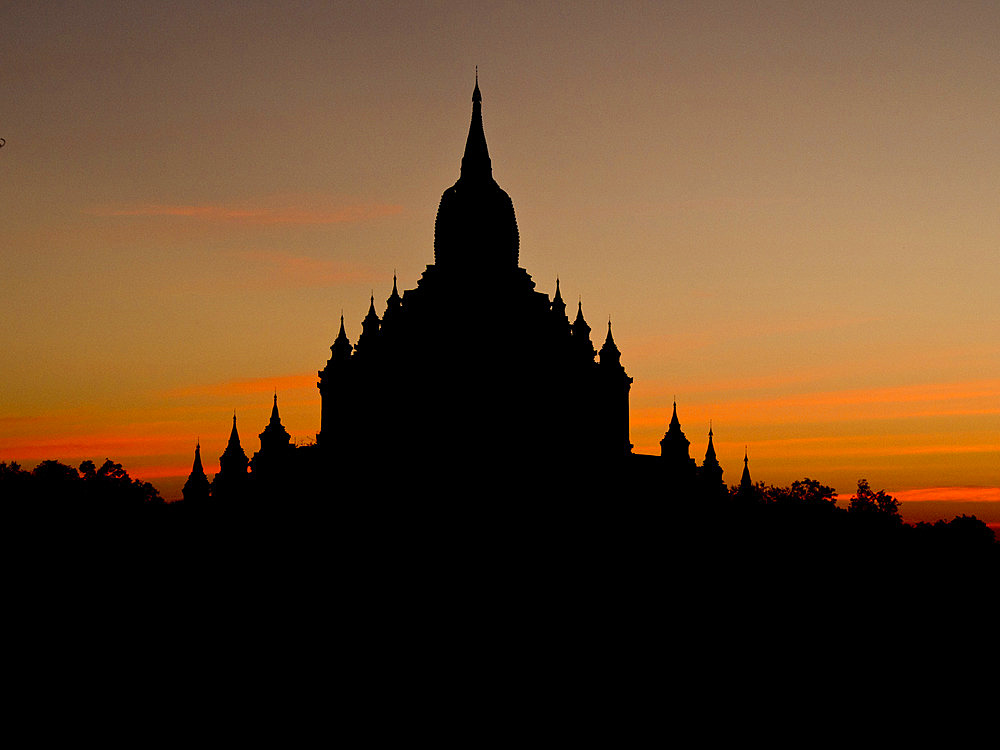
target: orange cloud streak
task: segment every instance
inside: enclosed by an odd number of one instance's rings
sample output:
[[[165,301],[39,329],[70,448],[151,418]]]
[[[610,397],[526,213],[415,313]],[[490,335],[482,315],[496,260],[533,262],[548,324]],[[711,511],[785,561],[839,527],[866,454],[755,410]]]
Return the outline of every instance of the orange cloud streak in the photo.
[[[757,381],[720,381],[708,387],[699,388],[693,402],[710,402],[713,418],[744,424],[765,422],[772,423],[781,420],[821,419],[829,421],[910,417],[1000,415],[1000,380],[993,379],[951,383],[937,383],[906,386],[807,393],[773,397],[734,399],[719,398],[719,392],[744,392],[756,387]],[[654,408],[635,409],[632,422],[637,425],[659,424],[671,414],[668,406]],[[660,383],[651,387],[641,386],[635,390],[640,400],[650,400],[667,391]]]
[[[909,503],[931,502],[946,503],[1000,503],[1000,487],[935,487],[895,491],[891,494],[902,502]]]
[[[181,398],[199,395],[222,396],[270,393],[276,390],[280,393],[301,389],[307,389],[315,390],[318,377],[315,373],[240,379],[219,383],[190,386],[172,390],[167,392],[167,396]]]

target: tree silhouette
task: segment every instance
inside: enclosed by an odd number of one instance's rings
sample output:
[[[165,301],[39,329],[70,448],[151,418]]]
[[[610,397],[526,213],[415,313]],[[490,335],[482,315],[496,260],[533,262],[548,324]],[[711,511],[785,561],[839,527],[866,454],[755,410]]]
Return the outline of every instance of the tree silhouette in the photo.
[[[43,460],[30,472],[25,471],[16,463],[0,463],[0,487],[6,506],[28,511],[59,511],[78,515],[101,511],[116,512],[128,508],[141,508],[148,505],[162,505],[164,502],[157,489],[150,483],[131,478],[121,464],[106,459],[100,467],[90,460],[83,461],[78,469],[55,460]]]
[[[875,514],[901,522],[902,520],[899,513],[899,501],[895,498],[881,490],[876,492],[871,489],[867,479],[859,479],[856,494],[849,502],[848,511],[852,513],[865,514]]]
[[[741,491],[741,487],[737,485],[730,488],[730,495],[735,498],[742,497],[746,494],[756,503],[800,506],[835,506],[836,498],[836,489],[822,484],[818,480],[807,478],[794,481],[789,487],[780,487],[759,482],[755,483],[748,493]]]

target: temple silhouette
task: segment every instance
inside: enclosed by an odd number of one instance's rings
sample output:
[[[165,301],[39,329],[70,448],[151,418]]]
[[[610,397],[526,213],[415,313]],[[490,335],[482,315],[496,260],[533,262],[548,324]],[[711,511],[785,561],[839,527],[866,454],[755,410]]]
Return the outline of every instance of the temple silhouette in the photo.
[[[317,375],[322,402],[320,430],[313,445],[295,446],[280,420],[276,392],[269,423],[259,435],[260,449],[249,459],[241,445],[235,412],[230,438],[213,482],[208,482],[197,445],[192,472],[183,491],[185,501],[230,500],[295,490],[317,496],[362,492],[414,493],[416,485],[443,496],[497,492],[524,494],[582,492],[598,493],[638,483],[661,493],[722,494],[726,491],[710,428],[704,461],[697,465],[678,419],[676,401],[657,456],[636,454],[629,438],[629,393],[633,381],[623,367],[610,322],[598,351],[579,301],[571,321],[557,279],[551,300],[519,264],[519,232],[512,199],[495,181],[483,126],[482,99],[477,76],[472,98],[472,116],[458,180],[443,192],[435,220],[433,258],[414,287],[399,294],[396,277],[380,318],[372,295],[359,338],[353,345],[346,335],[343,316],[327,362]],[[751,486],[746,460],[741,485]]]

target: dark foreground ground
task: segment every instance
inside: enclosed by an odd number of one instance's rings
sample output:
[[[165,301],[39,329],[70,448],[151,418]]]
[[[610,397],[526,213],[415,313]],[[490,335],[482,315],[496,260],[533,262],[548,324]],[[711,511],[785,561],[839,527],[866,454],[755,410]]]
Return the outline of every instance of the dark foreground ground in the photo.
[[[828,506],[757,505],[730,499],[642,494],[626,487],[593,484],[496,482],[454,492],[409,492],[366,480],[340,495],[281,492],[238,504],[70,505],[37,497],[7,503],[3,535],[8,566],[4,599],[7,681],[17,695],[7,708],[28,721],[35,736],[98,736],[142,743],[175,735],[180,742],[209,730],[222,742],[242,738],[279,747],[393,738],[459,745],[564,743],[571,738],[608,747],[660,745],[683,736],[742,742],[754,734],[795,741],[835,736],[860,718],[913,726],[923,720],[911,712],[928,695],[963,691],[989,672],[990,648],[980,631],[995,632],[999,545],[960,525],[919,528],[876,517],[860,518]],[[900,688],[916,688],[915,702],[898,701]]]

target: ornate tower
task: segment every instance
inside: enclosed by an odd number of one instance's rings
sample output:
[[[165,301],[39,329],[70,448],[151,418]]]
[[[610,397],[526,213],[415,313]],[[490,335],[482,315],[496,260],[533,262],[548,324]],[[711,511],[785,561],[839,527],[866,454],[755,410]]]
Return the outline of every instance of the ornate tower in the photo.
[[[744,468],[741,477],[738,493],[738,496],[742,498],[749,499],[753,497],[754,489],[748,466],[748,453],[745,449]]]
[[[685,483],[690,483],[695,475],[696,464],[689,451],[690,442],[685,436],[681,428],[677,413],[677,404],[674,400],[672,417],[667,430],[660,442],[661,454],[668,476],[678,482]]]
[[[400,316],[402,304],[402,299],[397,290],[397,279],[394,272],[392,292],[386,301],[386,308],[382,322],[381,332],[386,334],[391,335],[395,332],[396,324]]]
[[[217,499],[231,499],[239,496],[244,491],[249,477],[248,470],[249,461],[241,446],[236,423],[236,415],[234,411],[232,431],[225,452],[220,457],[220,470],[213,480],[212,491],[213,497]]]
[[[275,393],[269,423],[259,435],[261,449],[254,454],[251,464],[254,479],[258,482],[259,487],[266,486],[267,491],[273,489],[282,482],[290,479],[293,469],[291,464],[294,447],[291,442],[291,437],[281,422],[278,409],[276,391]]]
[[[200,440],[196,445],[193,467],[188,479],[185,484],[182,490],[182,495],[185,502],[192,503],[200,503],[208,500],[211,488],[211,484],[204,471],[200,451]]]
[[[610,318],[606,339],[599,353],[599,365],[603,392],[602,405],[606,424],[604,428],[605,439],[609,441],[609,454],[623,456],[631,453],[632,445],[629,440],[629,393],[633,379],[629,377],[621,364],[621,354],[613,339]]]
[[[578,301],[578,311],[574,321],[571,326],[572,346],[576,357],[583,363],[592,363],[597,354],[590,337],[591,329],[586,322],[582,312],[582,301]]]
[[[559,280],[557,276],[556,283],[556,287],[551,306],[553,320],[557,335],[568,341],[571,329],[569,320],[566,314],[566,305],[561,295]]]
[[[704,491],[709,495],[725,493],[725,486],[722,479],[723,471],[717,459],[713,441],[713,431],[710,425],[708,444],[704,461],[700,470],[700,479]]]
[[[353,347],[346,336],[343,313],[340,319],[340,329],[331,347],[331,356],[323,370],[318,371],[319,380],[318,385],[322,398],[321,413],[321,429],[316,438],[319,444],[332,443],[337,434],[336,428],[348,422],[351,409],[350,376],[349,368]],[[340,437],[345,434],[341,430]]]
[[[366,316],[362,322],[362,331],[355,349],[357,355],[366,358],[376,356],[380,325],[380,320],[374,308],[374,294],[372,293],[370,300],[370,306]]]

